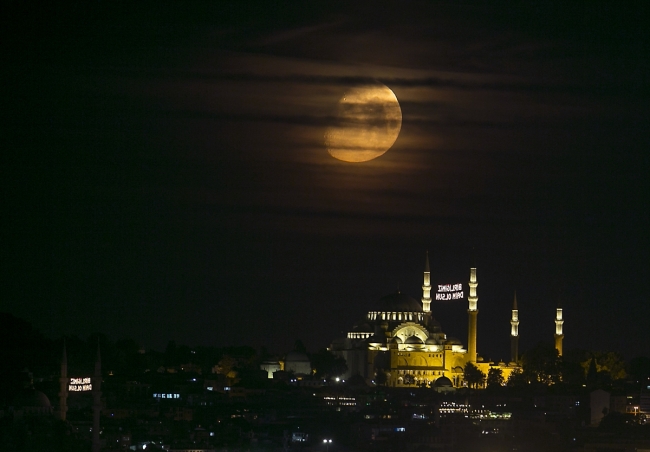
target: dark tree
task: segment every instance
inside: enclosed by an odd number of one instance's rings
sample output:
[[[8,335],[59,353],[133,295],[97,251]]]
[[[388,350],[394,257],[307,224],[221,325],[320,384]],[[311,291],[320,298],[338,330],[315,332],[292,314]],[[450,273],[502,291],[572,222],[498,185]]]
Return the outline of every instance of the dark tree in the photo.
[[[223,375],[228,378],[232,379],[236,378],[237,374],[236,367],[237,369],[237,360],[229,355],[223,355],[221,359],[217,365],[216,372]]]
[[[505,379],[504,379],[502,370],[499,368],[490,368],[488,372],[487,379],[487,389],[493,389],[500,388],[503,386]]]
[[[592,357],[590,361],[589,360],[587,375],[586,380],[587,378],[587,384],[592,385],[596,385],[598,381],[598,375],[596,362],[596,358]]]
[[[614,412],[604,412],[605,416],[604,416],[599,425],[599,429],[606,431],[619,433],[623,433],[631,429],[631,427],[635,425],[634,416],[631,414]]]
[[[308,353],[306,348],[302,340],[301,339],[297,339],[295,342],[294,347],[294,351],[295,351],[307,354]]]
[[[565,351],[562,357],[560,365],[560,370],[562,377],[562,383],[569,386],[580,387],[586,382],[586,373],[583,362],[589,358],[589,352],[578,349],[574,349],[572,350]]]
[[[315,353],[310,356],[312,368],[316,377],[321,378],[331,378],[339,376],[345,373],[348,369],[345,359],[332,353],[324,348]]]
[[[388,382],[388,378],[386,373],[385,372],[381,370],[377,370],[375,376],[374,380],[376,384],[380,386],[384,386]]]
[[[468,384],[470,388],[477,388],[483,385],[486,379],[486,375],[472,363],[468,362],[465,367],[464,372],[464,379]]]
[[[172,366],[177,365],[177,350],[176,341],[170,340],[167,345],[165,350],[164,357],[164,362],[166,366]]]
[[[365,387],[367,386],[366,381],[361,375],[357,374],[354,375],[348,379],[346,381],[349,386]]]
[[[507,386],[511,388],[519,388],[523,387],[527,385],[527,381],[521,369],[516,369],[511,372],[507,381]]]
[[[550,385],[561,381],[561,360],[558,353],[553,344],[549,344],[544,342],[541,342],[523,354],[522,359],[522,363],[524,375],[529,383],[540,383],[546,385]]]
[[[591,373],[591,363],[595,358],[595,362],[597,381],[601,384],[608,384],[614,381],[623,379],[627,377],[626,365],[621,355],[615,352],[601,352],[597,351],[590,353],[592,359],[585,360],[582,364],[585,369],[588,365]]]

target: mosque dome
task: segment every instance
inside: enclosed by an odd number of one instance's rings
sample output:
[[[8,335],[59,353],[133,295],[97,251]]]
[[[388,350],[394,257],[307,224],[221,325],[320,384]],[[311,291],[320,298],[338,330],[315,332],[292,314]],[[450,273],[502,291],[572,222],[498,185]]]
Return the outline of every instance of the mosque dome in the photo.
[[[310,361],[308,357],[305,353],[293,350],[295,351],[288,352],[285,358],[284,366],[284,370],[289,372],[293,372],[298,375],[307,375],[311,373],[311,365]]]
[[[397,336],[396,336],[392,338],[391,342],[395,343],[396,344],[402,344],[403,342],[401,338]]]
[[[407,338],[404,343],[407,344],[415,344],[422,345],[423,343],[423,341],[418,337],[414,335]]]
[[[438,343],[438,341],[433,337],[435,336],[429,336],[425,342],[426,345],[437,345]]]
[[[427,324],[427,327],[429,331],[433,332],[438,333],[442,332],[441,326],[439,322],[433,318],[430,318]]]
[[[51,404],[47,396],[43,393],[34,389],[26,389],[18,393],[18,394],[14,400],[14,406],[17,408],[44,408],[49,409],[51,408]]]
[[[292,351],[288,353],[287,354],[285,360],[287,362],[308,362],[310,361],[308,357],[305,353],[297,351]]]
[[[377,304],[377,310],[381,312],[422,312],[422,304],[415,299],[407,295],[399,292],[382,297]]]

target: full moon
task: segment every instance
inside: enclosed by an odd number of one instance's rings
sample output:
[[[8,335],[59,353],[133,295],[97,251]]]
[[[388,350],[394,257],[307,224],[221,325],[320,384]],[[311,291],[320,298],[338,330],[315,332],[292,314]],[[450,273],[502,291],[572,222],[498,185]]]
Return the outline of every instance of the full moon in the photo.
[[[402,115],[400,105],[393,91],[383,84],[366,85],[348,90],[340,100],[338,104],[338,112],[336,116],[336,123],[328,128],[325,134],[325,144],[330,155],[335,158],[347,162],[365,162],[376,158],[382,155],[392,147],[400,132],[402,121]]]

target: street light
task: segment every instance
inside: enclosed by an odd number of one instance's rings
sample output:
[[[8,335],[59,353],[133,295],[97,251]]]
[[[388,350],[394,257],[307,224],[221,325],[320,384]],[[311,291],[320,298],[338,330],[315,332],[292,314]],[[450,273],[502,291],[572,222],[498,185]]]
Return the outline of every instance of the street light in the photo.
[[[323,439],[323,442],[326,446],[326,452],[329,452],[329,446],[332,442],[332,439]]]

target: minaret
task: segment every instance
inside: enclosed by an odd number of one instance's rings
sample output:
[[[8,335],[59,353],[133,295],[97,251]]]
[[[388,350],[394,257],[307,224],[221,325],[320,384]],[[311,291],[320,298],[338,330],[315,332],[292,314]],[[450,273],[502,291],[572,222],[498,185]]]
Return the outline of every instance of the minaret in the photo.
[[[428,250],[426,255],[424,275],[423,286],[422,285],[423,295],[421,301],[422,301],[423,311],[428,314],[430,311],[431,296],[430,295],[431,291],[430,270],[428,254]]]
[[[92,449],[92,452],[101,452],[101,447],[99,435],[100,431],[101,394],[101,385],[102,381],[101,370],[101,358],[99,345],[98,341],[97,354],[94,373],[92,381],[93,409]]]
[[[563,322],[564,322],[563,318],[562,307],[558,302],[558,306],[556,310],[555,326],[556,324],[555,333],[555,347],[557,350],[560,357],[563,353],[562,345],[563,337],[564,337],[563,332]]]
[[[511,362],[518,362],[518,345],[519,337],[518,328],[519,324],[516,292],[515,290],[511,319]]]
[[[468,327],[468,361],[474,363],[477,361],[477,353],[476,349],[477,335],[477,317],[478,311],[477,306],[478,298],[476,289],[478,285],[476,274],[476,268],[470,268],[470,274],[468,304],[469,304],[468,311],[469,322]]]
[[[61,374],[59,379],[60,383],[59,400],[59,417],[62,421],[66,421],[68,388],[67,386],[68,382],[67,369],[67,355],[65,339],[64,338],[63,347],[63,351],[61,363]]]

